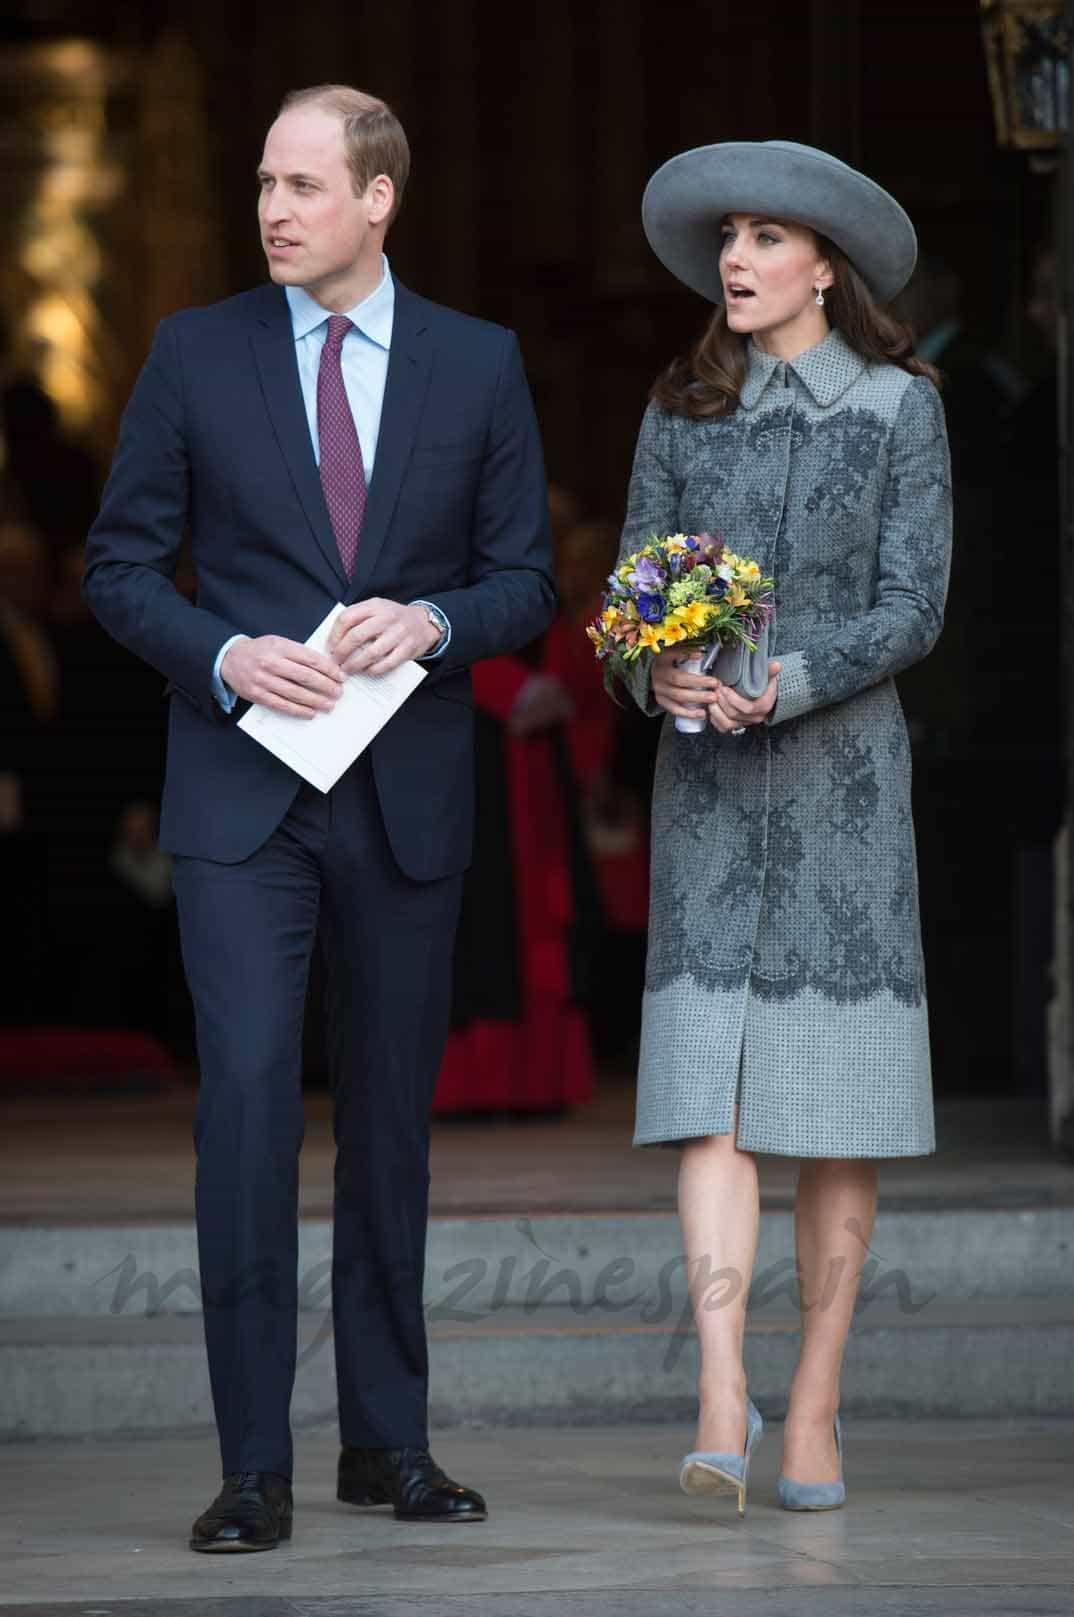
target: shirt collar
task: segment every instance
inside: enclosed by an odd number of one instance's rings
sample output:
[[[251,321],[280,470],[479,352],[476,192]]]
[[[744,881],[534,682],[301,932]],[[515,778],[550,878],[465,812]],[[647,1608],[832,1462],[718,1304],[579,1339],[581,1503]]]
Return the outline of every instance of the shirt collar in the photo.
[[[366,338],[385,350],[390,349],[393,325],[395,296],[394,283],[386,256],[382,255],[382,278],[375,290],[355,306],[343,312]],[[299,341],[328,320],[331,311],[325,309],[302,287],[289,285],[285,288],[295,341]]]
[[[745,409],[753,409],[774,376],[782,380],[788,365],[807,388],[818,405],[825,407],[840,397],[866,369],[866,363],[846,341],[838,330],[833,327],[822,341],[787,362],[757,347],[751,340],[747,350],[747,372],[740,394],[740,402]]]

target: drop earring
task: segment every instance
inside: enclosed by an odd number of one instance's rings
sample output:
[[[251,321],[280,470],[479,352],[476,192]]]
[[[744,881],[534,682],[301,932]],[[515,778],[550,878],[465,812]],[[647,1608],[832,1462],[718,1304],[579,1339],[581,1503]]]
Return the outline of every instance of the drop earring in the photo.
[[[822,308],[824,305],[824,301],[823,288],[818,287],[816,290],[816,304]]]

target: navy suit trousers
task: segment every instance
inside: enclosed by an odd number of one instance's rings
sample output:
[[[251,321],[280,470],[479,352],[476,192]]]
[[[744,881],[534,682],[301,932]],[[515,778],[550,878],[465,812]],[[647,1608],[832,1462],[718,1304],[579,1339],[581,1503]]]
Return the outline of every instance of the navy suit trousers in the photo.
[[[279,827],[251,856],[235,864],[176,855],[174,877],[185,971],[194,1001],[201,1080],[195,1125],[197,1226],[207,1349],[224,1473],[261,1470],[293,1475],[289,1411],[296,1366],[298,1161],[304,1126],[301,1087],[302,1025],[311,953],[320,928],[326,979],[327,1045],[332,1075],[336,1148],[332,1290],[338,1406],[342,1442],[367,1447],[427,1446],[427,1356],[422,1299],[428,1192],[428,1118],[450,1014],[451,963],[462,876],[419,883],[403,875],[390,852],[367,754],[325,795],[303,783]]]

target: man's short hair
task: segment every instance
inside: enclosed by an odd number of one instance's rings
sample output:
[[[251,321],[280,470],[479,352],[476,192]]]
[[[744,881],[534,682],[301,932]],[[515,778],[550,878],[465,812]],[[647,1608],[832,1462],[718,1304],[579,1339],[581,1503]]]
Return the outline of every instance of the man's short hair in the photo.
[[[361,195],[377,175],[384,174],[392,180],[396,199],[387,224],[393,222],[399,210],[410,169],[410,149],[404,129],[387,102],[345,84],[326,84],[288,92],[279,108],[281,113],[297,106],[317,106],[342,120],[345,159],[350,170],[355,193]]]

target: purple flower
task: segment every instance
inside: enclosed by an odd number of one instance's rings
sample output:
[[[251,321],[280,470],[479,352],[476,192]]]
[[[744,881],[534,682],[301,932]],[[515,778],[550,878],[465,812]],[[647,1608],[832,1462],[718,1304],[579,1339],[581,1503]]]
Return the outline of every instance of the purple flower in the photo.
[[[652,558],[642,556],[637,563],[628,580],[636,588],[643,591],[659,591],[666,583],[666,573]]]
[[[666,600],[660,593],[639,593],[636,603],[639,616],[648,623],[660,622],[666,614]]]

